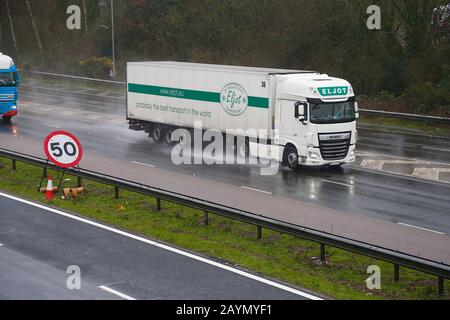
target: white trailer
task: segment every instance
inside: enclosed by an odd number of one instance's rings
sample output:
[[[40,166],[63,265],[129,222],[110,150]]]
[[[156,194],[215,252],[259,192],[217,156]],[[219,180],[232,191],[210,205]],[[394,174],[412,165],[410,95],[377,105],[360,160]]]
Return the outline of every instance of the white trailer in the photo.
[[[157,141],[165,140],[170,143],[172,130],[179,128],[194,128],[195,124],[201,122],[203,129],[212,129],[237,135],[244,135],[252,155],[279,160],[294,169],[301,165],[339,165],[355,161],[354,152],[357,135],[356,129],[357,107],[352,87],[347,81],[310,71],[258,68],[173,62],[137,62],[128,64],[127,73],[128,92],[127,97],[127,118],[130,124],[130,129],[145,130]]]

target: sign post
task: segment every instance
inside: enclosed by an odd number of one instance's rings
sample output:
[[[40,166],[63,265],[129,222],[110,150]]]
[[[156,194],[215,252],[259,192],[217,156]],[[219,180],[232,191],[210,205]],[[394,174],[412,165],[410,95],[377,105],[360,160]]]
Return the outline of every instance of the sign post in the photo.
[[[50,162],[63,169],[63,173],[58,185],[58,192],[60,189],[65,173],[68,168],[77,167],[79,170],[79,164],[82,158],[83,154],[82,146],[78,139],[71,133],[64,131],[55,131],[47,136],[44,142],[44,152],[47,158],[47,163]],[[47,171],[47,167],[46,167],[40,183],[40,188],[42,187],[42,183]]]

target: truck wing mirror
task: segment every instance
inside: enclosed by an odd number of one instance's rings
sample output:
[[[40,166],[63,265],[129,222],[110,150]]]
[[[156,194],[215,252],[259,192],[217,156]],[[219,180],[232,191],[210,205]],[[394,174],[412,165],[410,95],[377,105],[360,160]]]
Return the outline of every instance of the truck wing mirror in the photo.
[[[298,121],[305,125],[307,124],[307,121],[305,113],[306,109],[306,104],[299,102],[298,101],[295,105],[295,118],[299,120]]]
[[[295,117],[299,119],[300,119],[302,116],[304,120],[305,118],[305,104],[298,102],[295,105]]]
[[[16,85],[18,88],[21,84],[21,78],[18,72],[16,72],[16,79],[15,83],[16,81]]]

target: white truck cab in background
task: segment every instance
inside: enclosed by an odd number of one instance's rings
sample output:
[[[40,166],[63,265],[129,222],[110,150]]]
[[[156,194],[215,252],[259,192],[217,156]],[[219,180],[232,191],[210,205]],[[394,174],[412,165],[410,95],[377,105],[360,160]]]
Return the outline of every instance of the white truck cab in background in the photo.
[[[357,140],[356,121],[358,117],[358,111],[352,86],[347,81],[311,71],[259,68],[161,61],[128,63],[127,70],[127,119],[132,130],[145,130],[156,142],[165,141],[170,143],[173,130],[180,128],[194,128],[196,122],[201,121],[203,130],[211,129],[238,136],[245,141],[244,148],[237,146],[239,150],[245,150],[245,154],[280,161],[294,170],[301,165],[308,166],[341,165],[355,161],[355,145]]]

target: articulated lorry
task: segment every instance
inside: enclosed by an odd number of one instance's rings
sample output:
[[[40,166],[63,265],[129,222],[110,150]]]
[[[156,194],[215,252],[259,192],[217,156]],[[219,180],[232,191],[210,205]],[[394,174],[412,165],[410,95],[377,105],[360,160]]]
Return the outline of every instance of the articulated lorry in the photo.
[[[355,145],[357,141],[356,121],[359,116],[353,88],[349,82],[312,71],[273,69],[174,62],[134,62],[127,65],[127,119],[132,130],[145,130],[156,141],[166,141],[170,144],[172,132],[178,128],[194,128],[196,123],[201,122],[203,129],[219,130],[224,133],[231,133],[245,139],[243,152],[262,158],[280,161],[293,169],[303,166],[343,165],[355,161]]]
[[[17,115],[18,88],[20,84],[20,78],[15,65],[13,59],[8,56],[4,55],[0,52],[0,115],[4,121],[10,121],[12,117]]]

